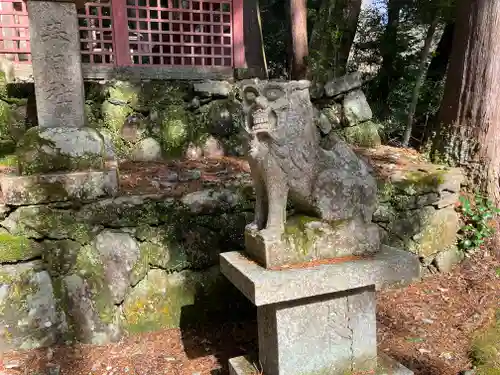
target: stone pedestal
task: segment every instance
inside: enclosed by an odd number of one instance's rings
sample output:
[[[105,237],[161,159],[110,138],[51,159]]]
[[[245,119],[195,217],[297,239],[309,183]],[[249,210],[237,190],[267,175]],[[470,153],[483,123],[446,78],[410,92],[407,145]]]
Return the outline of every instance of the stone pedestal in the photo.
[[[105,164],[105,152],[104,139],[97,130],[85,127],[84,100],[85,100],[76,5],[71,1],[48,1],[28,0],[27,7],[29,16],[33,72],[37,107],[38,126],[28,130],[18,144],[17,150],[18,162],[18,176],[3,176],[0,181],[5,203],[9,205],[34,204],[73,200],[90,200],[105,196],[114,196],[118,191],[118,176],[116,168],[107,168]]]
[[[299,375],[322,374],[334,375],[355,374],[413,374],[409,370],[394,364],[388,365],[388,359],[381,360],[377,353],[375,303],[375,290],[383,285],[410,282],[418,277],[419,263],[413,254],[383,246],[379,253],[370,258],[359,260],[307,268],[288,269],[279,271],[268,270],[246,257],[242,252],[221,253],[221,271],[238,289],[258,307],[259,354],[256,363],[258,370],[262,370],[264,375]],[[242,357],[230,360],[231,374],[250,375],[253,367],[251,359]]]
[[[335,224],[326,223],[316,218],[303,215],[296,215],[286,218],[284,233],[282,236],[262,235],[263,231],[258,230],[250,225],[245,229],[245,250],[250,257],[266,268],[274,268],[304,262],[350,256],[362,256],[371,255],[377,252],[380,246],[379,229],[376,224],[368,224],[352,220],[345,220]]]

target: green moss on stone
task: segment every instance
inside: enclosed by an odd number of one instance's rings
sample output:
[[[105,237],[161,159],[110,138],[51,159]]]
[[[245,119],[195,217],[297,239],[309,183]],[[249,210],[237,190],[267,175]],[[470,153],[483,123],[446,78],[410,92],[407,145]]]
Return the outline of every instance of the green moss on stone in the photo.
[[[87,152],[77,156],[61,153],[60,150],[54,142],[40,136],[41,128],[35,127],[27,131],[18,145],[17,152],[19,172],[23,175],[28,175],[61,171],[74,171],[92,169],[102,169],[103,165],[104,145],[103,145],[101,153],[97,154]]]
[[[477,366],[476,373],[479,375],[500,375],[500,309],[497,312],[497,318],[493,325],[482,330],[476,334],[472,342],[471,355],[474,365]]]
[[[40,256],[42,253],[43,248],[40,244],[23,236],[15,236],[8,233],[0,233],[0,263],[9,263],[27,260]]]
[[[173,207],[173,201],[165,199],[160,201],[134,197],[130,199],[123,198],[105,200],[92,204],[86,205],[80,212],[79,219],[87,223],[117,227],[131,227],[143,225],[156,225],[164,221],[175,222],[176,218],[174,215],[176,211]]]
[[[193,139],[193,128],[194,124],[190,115],[181,105],[168,105],[163,111],[161,115],[162,119],[161,126],[161,140],[164,151],[168,156],[178,156],[183,149],[189,142],[192,137]]]
[[[393,182],[396,188],[405,194],[410,195],[416,195],[433,191],[437,191],[440,185],[444,183],[447,170],[431,170],[427,171],[419,170],[411,170],[405,172],[403,178]]]
[[[91,245],[87,245],[81,248],[78,254],[74,269],[82,278],[86,280],[89,286],[95,306],[95,308],[100,318],[103,323],[112,323],[115,315],[113,303],[108,285],[105,276],[105,268],[99,254],[95,248]]]
[[[10,130],[9,132],[10,127],[14,121],[13,114],[11,107],[8,103],[0,99],[0,139],[10,139]]]
[[[116,105],[106,100],[101,107],[101,111],[103,119],[103,123],[106,128],[113,132],[120,133],[127,118],[133,111],[129,106],[125,105]]]
[[[27,206],[21,207],[11,213],[7,219],[1,224],[8,229],[11,233],[17,235],[23,235],[28,237],[37,238],[45,237],[49,239],[71,239],[83,244],[87,243],[93,236],[93,227],[87,222],[78,221],[74,212],[69,210],[57,209],[42,205],[38,206]]]
[[[10,154],[9,155],[5,155],[1,157],[0,158],[0,165],[6,167],[13,167],[17,166],[18,160],[16,155]]]
[[[212,269],[206,272],[183,271],[178,273],[169,274],[161,269],[151,269],[148,274],[131,292],[126,298],[123,305],[123,312],[124,318],[123,325],[126,331],[133,333],[151,331],[166,328],[176,328],[180,326],[181,314],[185,315],[184,309],[191,307],[196,310],[195,316],[199,318],[205,312],[193,305],[200,298],[208,294],[214,294],[212,290],[216,287],[219,274],[218,269]]]
[[[50,240],[43,241],[43,245],[44,249],[43,258],[47,264],[49,273],[53,276],[58,276],[67,274],[74,267],[81,245],[75,241],[65,239],[67,240],[60,240],[56,241]]]
[[[97,129],[101,126],[101,123],[98,115],[100,111],[99,104],[91,101],[87,101],[84,107],[84,111],[86,119],[86,126]]]
[[[141,86],[130,82],[118,81],[114,81],[109,84],[107,90],[109,98],[117,100],[129,104],[132,108],[138,104],[141,90]]]
[[[381,145],[381,139],[379,133],[379,125],[369,121],[360,124],[343,129],[344,137],[348,143],[356,146],[369,148],[373,148],[377,147]]]
[[[164,269],[169,269],[170,256],[168,247],[166,245],[162,245],[150,242],[144,242],[140,244],[140,255],[138,260],[132,269],[131,280],[131,284],[134,285],[144,278],[149,270],[149,266],[158,267]]]
[[[310,250],[315,238],[318,234],[318,230],[312,229],[306,224],[317,221],[319,220],[316,218],[303,215],[295,215],[286,220],[283,239],[288,243],[292,245],[292,247],[299,251],[303,254],[306,255]]]
[[[168,81],[157,81],[144,86],[140,100],[140,106],[148,107],[156,111],[160,112],[169,105],[184,105],[184,98],[188,92],[188,88],[185,83]]]

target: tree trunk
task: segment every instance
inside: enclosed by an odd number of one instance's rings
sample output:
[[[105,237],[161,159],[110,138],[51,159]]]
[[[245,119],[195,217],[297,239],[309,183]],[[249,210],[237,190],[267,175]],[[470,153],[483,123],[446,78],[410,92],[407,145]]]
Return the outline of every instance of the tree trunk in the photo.
[[[347,70],[347,65],[349,56],[355,36],[361,10],[362,0],[349,0],[344,10],[343,25],[343,29],[341,32],[340,44],[339,48],[338,57],[336,65],[338,76],[344,75]]]
[[[441,126],[434,140],[434,157],[442,157],[446,160],[465,169],[469,182],[488,194],[496,204],[500,203],[499,184],[500,160],[500,107],[498,103],[500,96],[500,40],[498,36],[500,31],[500,1],[482,0],[464,0],[459,2],[455,34],[443,99],[438,117]]]
[[[427,31],[423,47],[420,55],[419,72],[413,91],[412,95],[412,99],[408,113],[407,123],[402,142],[404,147],[407,147],[409,143],[412,131],[414,117],[418,102],[420,91],[425,78],[426,69],[426,65],[430,51],[431,46],[434,35],[435,34],[439,19],[436,14],[433,20]]]
[[[382,63],[378,78],[378,86],[377,99],[382,105],[380,116],[383,118],[387,117],[389,113],[388,99],[393,83],[399,79],[400,75],[395,68],[395,62],[398,51],[397,44],[397,35],[400,19],[399,21],[401,6],[400,0],[389,0],[388,3],[388,12],[387,10],[388,21],[382,41],[381,46]]]
[[[426,81],[439,82],[443,80],[445,76],[451,52],[454,32],[455,23],[447,23],[444,29],[443,33],[439,42],[436,48],[435,54],[431,60],[427,73]]]
[[[426,145],[433,130],[435,122],[430,116],[434,117],[436,113],[434,109],[438,107],[442,99],[440,94],[438,94],[441,90],[446,73],[450,57],[454,33],[454,23],[447,23],[442,34],[432,59],[427,70],[427,74],[424,85],[425,89],[421,96],[422,98],[417,106],[415,123],[421,124],[422,126],[414,127],[413,132],[413,136],[421,141],[421,145]]]
[[[347,68],[347,63],[356,32],[361,8],[362,0],[323,0],[319,10],[311,33],[310,42],[311,58],[314,59],[314,71],[310,71],[311,79],[325,80],[345,75]]]
[[[291,54],[290,58],[291,62],[291,79],[305,79],[307,72],[306,58],[308,54],[307,22],[307,11],[306,0],[290,0],[290,17],[291,39]]]

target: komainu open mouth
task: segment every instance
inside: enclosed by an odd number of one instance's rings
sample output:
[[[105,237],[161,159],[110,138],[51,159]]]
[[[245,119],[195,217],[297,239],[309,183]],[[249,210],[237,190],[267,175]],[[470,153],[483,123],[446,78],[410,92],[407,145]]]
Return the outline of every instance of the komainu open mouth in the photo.
[[[262,132],[267,132],[271,130],[270,127],[269,116],[268,111],[261,109],[255,109],[252,113],[252,131],[257,132],[255,133]]]

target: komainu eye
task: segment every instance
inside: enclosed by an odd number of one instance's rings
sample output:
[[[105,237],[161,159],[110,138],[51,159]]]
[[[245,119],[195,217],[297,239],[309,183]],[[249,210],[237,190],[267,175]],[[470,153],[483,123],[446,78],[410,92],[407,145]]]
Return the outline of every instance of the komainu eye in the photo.
[[[256,98],[258,95],[257,91],[254,88],[250,87],[245,90],[244,95],[245,100],[249,102],[254,102]]]
[[[282,94],[284,94],[282,90],[278,88],[270,88],[266,90],[266,98],[271,101],[274,101],[278,99],[284,95]]]

